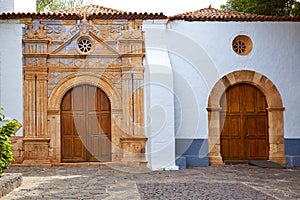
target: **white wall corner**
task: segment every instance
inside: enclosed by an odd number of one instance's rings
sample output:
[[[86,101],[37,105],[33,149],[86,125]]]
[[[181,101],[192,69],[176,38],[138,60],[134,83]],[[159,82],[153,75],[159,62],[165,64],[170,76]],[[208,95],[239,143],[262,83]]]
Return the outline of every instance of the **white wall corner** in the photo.
[[[161,20],[155,24],[148,21],[143,24],[143,29],[145,32],[146,56],[144,64],[145,64],[145,103],[145,124],[147,124],[146,131],[146,136],[148,137],[146,154],[148,162],[148,167],[153,170],[177,170],[178,168],[175,164],[175,133],[174,110],[174,100],[173,77],[172,69],[169,58],[166,41],[166,23]]]

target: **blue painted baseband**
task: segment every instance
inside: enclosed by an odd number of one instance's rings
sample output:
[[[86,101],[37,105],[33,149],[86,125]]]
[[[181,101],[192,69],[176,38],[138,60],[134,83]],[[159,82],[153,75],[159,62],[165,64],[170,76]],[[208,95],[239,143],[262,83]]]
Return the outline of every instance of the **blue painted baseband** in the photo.
[[[286,139],[284,140],[285,144],[285,153],[287,166],[293,167],[300,166],[300,139]]]
[[[208,156],[204,157],[190,156],[186,156],[186,163],[187,167],[205,166],[209,166],[209,160]]]
[[[286,162],[287,166],[291,167],[295,167],[300,166],[300,155],[286,155]]]
[[[182,156],[180,157],[176,157],[176,163],[175,161],[176,166],[180,167],[178,168],[181,169],[186,169],[187,168],[186,163],[186,157]]]
[[[288,155],[300,155],[300,139],[284,139],[285,147],[285,154]]]
[[[176,165],[181,169],[185,169],[186,167],[197,166],[209,166],[208,147],[208,140],[206,139],[176,139],[176,146],[175,144],[176,150]]]
[[[209,164],[208,149],[208,140],[206,139],[176,139],[176,165],[181,169],[185,169],[186,167],[193,166],[208,166]],[[295,167],[296,166],[300,166],[300,139],[286,139],[284,140],[285,144],[285,154],[286,158],[287,166]]]

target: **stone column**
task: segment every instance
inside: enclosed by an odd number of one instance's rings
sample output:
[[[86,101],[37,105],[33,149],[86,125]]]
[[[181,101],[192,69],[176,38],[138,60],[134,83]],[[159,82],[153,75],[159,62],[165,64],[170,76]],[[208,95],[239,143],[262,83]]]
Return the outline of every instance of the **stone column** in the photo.
[[[221,136],[220,117],[220,111],[223,110],[219,107],[215,107],[217,108],[207,108],[208,114],[208,153],[210,161],[210,165],[223,165],[223,162],[221,154],[220,138]]]
[[[286,164],[286,159],[284,153],[284,134],[282,134],[284,131],[283,120],[284,122],[283,116],[283,112],[285,109],[281,107],[270,107],[272,108],[268,108],[269,132],[269,160],[280,164]]]

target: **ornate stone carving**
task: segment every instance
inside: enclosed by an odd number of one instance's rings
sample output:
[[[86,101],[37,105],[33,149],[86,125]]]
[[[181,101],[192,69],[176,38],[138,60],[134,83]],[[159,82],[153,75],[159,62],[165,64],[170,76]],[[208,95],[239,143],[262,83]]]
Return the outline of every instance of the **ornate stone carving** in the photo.
[[[46,28],[46,33],[49,34],[61,34],[62,30],[62,26],[60,25],[47,25]]]
[[[46,29],[47,36],[53,40],[63,39],[62,38],[62,29],[63,29],[62,25],[58,24],[47,24]]]
[[[26,57],[25,60],[25,65],[28,66],[46,66],[46,59],[44,58],[30,57]]]
[[[104,76],[110,80],[112,80],[110,81],[114,84],[119,84],[121,81],[121,72],[106,71],[103,75]]]
[[[128,39],[131,40],[142,39],[143,35],[142,36],[142,31],[140,30],[129,30],[125,31],[122,31],[122,35],[121,35],[120,39],[126,39],[124,40]]]
[[[120,66],[121,64],[119,59],[115,58],[102,58],[92,57],[90,58],[52,58],[47,60],[47,66],[50,67],[62,67],[66,68],[70,67],[74,68],[83,68],[81,69],[88,68],[107,68],[113,66]],[[36,64],[35,60],[30,60],[30,62],[35,62]]]
[[[73,73],[74,72],[49,72],[48,75],[48,97],[49,97],[52,91],[59,81],[60,81],[64,78]]]
[[[27,24],[26,27],[26,38],[29,39],[45,39],[47,37],[46,30],[46,25],[42,24],[39,25],[38,28],[35,28],[34,24]]]

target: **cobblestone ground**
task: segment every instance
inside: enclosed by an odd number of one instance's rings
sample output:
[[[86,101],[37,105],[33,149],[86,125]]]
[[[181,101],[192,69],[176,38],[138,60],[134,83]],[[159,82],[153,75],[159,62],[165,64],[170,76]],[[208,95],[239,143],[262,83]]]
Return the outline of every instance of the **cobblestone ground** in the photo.
[[[18,188],[2,199],[108,199],[214,199],[300,199],[300,169],[266,169],[253,166],[243,165],[227,165],[216,167],[199,167],[176,171],[168,171],[152,172],[146,169],[142,169],[123,167],[115,168],[103,167],[51,167],[47,168],[35,167],[24,168],[18,167],[11,167],[6,173],[13,173],[15,172],[23,174],[23,184]]]

